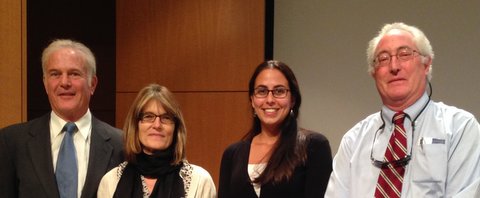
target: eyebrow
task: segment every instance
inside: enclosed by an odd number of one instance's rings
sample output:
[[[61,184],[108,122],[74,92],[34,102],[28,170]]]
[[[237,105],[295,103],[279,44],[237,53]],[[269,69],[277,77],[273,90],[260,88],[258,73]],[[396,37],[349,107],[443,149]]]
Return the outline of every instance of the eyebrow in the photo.
[[[273,89],[278,88],[285,88],[289,89],[289,87],[284,85],[275,85],[273,88]],[[268,87],[264,85],[259,85],[253,89],[262,88],[267,88],[268,90]]]
[[[278,85],[274,86],[274,90],[276,88],[287,88],[288,90],[288,86],[282,85]]]
[[[397,52],[402,49],[410,49],[414,50],[416,49],[409,47],[411,46],[405,45],[404,45],[397,47],[395,50],[395,52]],[[389,53],[389,51],[387,50],[383,50],[381,51],[376,53],[376,56],[382,53]]]

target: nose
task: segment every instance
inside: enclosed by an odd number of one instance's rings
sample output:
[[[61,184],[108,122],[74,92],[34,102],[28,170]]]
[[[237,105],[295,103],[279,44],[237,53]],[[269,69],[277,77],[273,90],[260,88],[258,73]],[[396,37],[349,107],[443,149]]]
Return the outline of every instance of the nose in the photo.
[[[274,100],[273,92],[271,91],[269,91],[266,98],[267,99],[267,103],[272,103],[276,100]]]
[[[66,74],[62,74],[61,77],[61,85],[65,87],[68,86],[72,85],[71,84],[71,82],[69,76]]]
[[[158,129],[162,128],[163,125],[162,124],[160,120],[160,117],[156,117],[152,124],[152,126],[153,128]]]
[[[400,66],[401,62],[396,56],[392,56],[390,62],[390,70],[392,73],[396,73],[400,70],[401,64]]]

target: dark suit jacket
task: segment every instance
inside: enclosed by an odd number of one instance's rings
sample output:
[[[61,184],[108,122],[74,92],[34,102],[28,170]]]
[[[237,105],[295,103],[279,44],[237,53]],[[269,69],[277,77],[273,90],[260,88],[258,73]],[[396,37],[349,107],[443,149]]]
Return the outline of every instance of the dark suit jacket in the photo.
[[[268,183],[261,186],[260,197],[263,198],[312,198],[323,197],[325,192],[332,169],[332,159],[331,150],[327,138],[319,133],[311,132],[307,132],[307,159],[304,165],[298,166],[289,180],[285,180],[276,184]],[[218,198],[257,198],[248,173],[248,162],[250,150],[251,140],[243,140],[229,146],[224,152],[221,163]]]
[[[28,198],[34,197],[39,198],[55,198],[59,197],[56,181],[53,168],[49,123],[50,119],[50,112],[48,114],[25,123],[17,124],[10,126],[0,130],[0,197],[5,198],[23,197]],[[123,161],[123,147],[121,131],[99,120],[92,116],[92,127],[88,168],[85,182],[81,198],[87,198],[96,197],[96,194],[100,180],[105,173],[116,166]]]

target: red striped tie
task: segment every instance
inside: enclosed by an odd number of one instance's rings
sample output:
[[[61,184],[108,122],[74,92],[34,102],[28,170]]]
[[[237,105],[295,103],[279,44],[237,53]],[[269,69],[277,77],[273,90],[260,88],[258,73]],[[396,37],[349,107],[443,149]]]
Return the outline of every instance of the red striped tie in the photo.
[[[402,188],[403,176],[406,169],[402,166],[398,166],[396,167],[390,164],[381,170],[379,175],[375,193],[375,198],[386,197],[393,198],[397,197],[401,197],[401,192]],[[393,133],[390,138],[388,146],[385,152],[384,161],[391,162],[400,159],[406,156],[407,151],[406,136],[405,130],[403,124],[405,116],[405,112],[397,112],[394,116],[393,121],[395,128]]]

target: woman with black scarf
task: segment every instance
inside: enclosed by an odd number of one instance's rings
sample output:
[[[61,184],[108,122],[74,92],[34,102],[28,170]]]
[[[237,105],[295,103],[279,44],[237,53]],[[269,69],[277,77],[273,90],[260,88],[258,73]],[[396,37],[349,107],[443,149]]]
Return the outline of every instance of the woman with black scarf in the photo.
[[[126,161],[110,171],[103,177],[98,190],[97,197],[124,197],[133,198],[137,197],[144,198],[150,197],[154,198],[159,197],[178,198],[182,197],[191,198],[216,197],[215,185],[209,173],[201,167],[188,163],[185,154],[186,129],[181,111],[171,92],[165,87],[156,84],[152,84],[140,90],[128,113],[124,127],[125,153]]]

